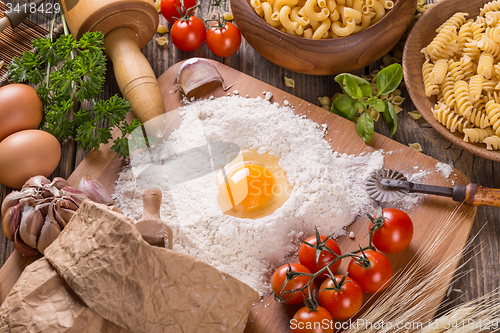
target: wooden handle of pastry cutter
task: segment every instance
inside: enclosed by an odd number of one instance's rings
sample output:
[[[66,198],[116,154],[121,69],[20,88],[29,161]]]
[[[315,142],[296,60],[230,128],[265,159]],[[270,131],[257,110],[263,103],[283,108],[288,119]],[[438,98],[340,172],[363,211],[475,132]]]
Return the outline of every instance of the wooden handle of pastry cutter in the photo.
[[[162,199],[162,194],[160,190],[156,188],[145,189],[143,196],[143,214],[141,220],[136,225],[137,228],[145,241],[152,245],[172,249],[173,230],[169,226],[160,219],[160,211]]]
[[[491,206],[500,207],[500,189],[496,189],[485,187],[480,186],[476,184],[468,184],[470,185],[462,186],[458,185],[453,187],[453,200],[461,202],[465,202],[474,206]]]
[[[121,27],[111,31],[105,36],[104,43],[106,54],[111,58],[117,82],[124,98],[131,103],[132,111],[135,117],[143,124],[147,122],[152,126],[157,123],[148,121],[165,114],[165,107],[159,86],[155,75],[149,63],[139,48],[139,44],[138,37],[133,29],[125,27]],[[148,134],[157,137],[162,137],[165,130],[158,125],[158,128],[148,128],[146,124],[146,130]]]

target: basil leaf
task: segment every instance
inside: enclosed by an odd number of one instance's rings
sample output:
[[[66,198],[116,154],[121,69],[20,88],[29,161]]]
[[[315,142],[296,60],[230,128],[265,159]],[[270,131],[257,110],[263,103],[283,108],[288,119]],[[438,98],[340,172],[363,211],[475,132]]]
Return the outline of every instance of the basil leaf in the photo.
[[[357,116],[359,108],[361,107],[361,104],[356,100],[349,96],[344,94],[335,99],[332,104],[331,112],[332,112],[347,119],[352,120]]]
[[[389,66],[383,69],[377,74],[376,81],[378,92],[377,96],[386,95],[394,91],[400,84],[403,77],[403,71],[401,65],[396,63]]]
[[[354,79],[347,75],[344,78],[344,88],[347,93],[353,98],[356,99],[360,99],[362,96],[362,92],[357,83]]]
[[[367,103],[368,105],[373,107],[377,112],[382,112],[384,111],[386,107],[383,100],[380,99],[375,97],[370,97],[367,101]]]
[[[357,124],[357,131],[359,136],[368,144],[371,140],[373,136],[374,132],[374,123],[373,119],[367,112],[363,112],[363,113],[359,118]]]
[[[385,122],[388,126],[391,131],[391,137],[392,137],[397,129],[397,116],[394,108],[392,104],[388,101],[386,101],[385,109],[382,115]]]
[[[347,76],[354,80],[357,84],[361,90],[362,92],[361,96],[364,97],[368,97],[372,95],[372,91],[371,84],[370,82],[358,76],[350,74],[351,73],[342,73],[344,74],[340,74],[335,77],[335,81],[338,82],[345,90],[344,81],[346,76]]]

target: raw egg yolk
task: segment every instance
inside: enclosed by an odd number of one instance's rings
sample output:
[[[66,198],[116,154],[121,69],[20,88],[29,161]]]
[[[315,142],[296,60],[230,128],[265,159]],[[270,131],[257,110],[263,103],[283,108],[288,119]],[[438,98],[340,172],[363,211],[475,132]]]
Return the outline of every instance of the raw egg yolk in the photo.
[[[234,168],[224,177],[225,181],[219,190],[219,201],[224,200],[226,204],[225,206],[230,205],[236,212],[250,212],[258,209],[262,207],[271,199],[273,191],[274,179],[270,171],[258,164],[252,163],[245,163]]]

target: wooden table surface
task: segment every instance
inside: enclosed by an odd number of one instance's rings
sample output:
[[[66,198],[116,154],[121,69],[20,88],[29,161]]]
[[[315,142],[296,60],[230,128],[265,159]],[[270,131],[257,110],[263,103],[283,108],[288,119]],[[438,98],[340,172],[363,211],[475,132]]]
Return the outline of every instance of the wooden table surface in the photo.
[[[229,58],[221,58],[213,55],[205,45],[193,52],[184,52],[174,48],[167,33],[166,36],[169,40],[168,46],[159,46],[153,39],[143,50],[157,76],[161,75],[167,68],[180,61],[193,57],[206,57],[220,62],[314,104],[318,104],[318,96],[331,96],[340,89],[333,76],[312,76],[295,73],[281,68],[271,63],[257,53],[244,40],[238,52]],[[454,304],[480,296],[500,286],[500,231],[500,209],[492,207],[479,207],[470,237],[476,236],[473,241],[473,250],[462,259],[468,261],[464,268],[469,273],[452,285],[444,302]],[[404,144],[417,142],[421,144],[424,153],[438,160],[452,165],[464,173],[473,182],[487,187],[500,188],[500,163],[487,160],[473,155],[449,143],[436,132],[422,119],[416,121],[406,113],[415,110],[406,90],[402,88],[403,95],[406,99],[403,105],[404,109],[398,116],[398,129],[393,139]],[[67,178],[88,152],[76,148],[75,143],[70,140],[62,143],[63,151],[61,162],[53,175]],[[106,98],[119,92],[114,76],[112,66],[108,63],[107,79],[102,97]],[[13,245],[1,232],[0,239],[0,262],[2,266],[14,249]],[[378,68],[381,61],[353,73],[360,75]],[[40,24],[48,23],[48,18],[42,15],[32,15],[30,19]],[[377,122],[376,131],[388,137],[389,132],[382,122]],[[286,87],[283,80],[284,75],[295,80],[295,88]],[[12,190],[0,184],[0,201]],[[208,16],[208,0],[201,0],[203,14]],[[169,23],[160,16],[160,22],[168,27]]]

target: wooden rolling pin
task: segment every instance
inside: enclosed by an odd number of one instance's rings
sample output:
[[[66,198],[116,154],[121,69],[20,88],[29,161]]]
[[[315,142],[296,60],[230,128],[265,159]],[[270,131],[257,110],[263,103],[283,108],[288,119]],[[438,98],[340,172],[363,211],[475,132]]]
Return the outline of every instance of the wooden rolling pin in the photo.
[[[160,213],[162,198],[162,194],[160,190],[156,188],[146,189],[145,188],[143,196],[143,214],[141,219],[136,225],[137,228],[145,241],[152,245],[172,249],[173,241],[173,231],[168,225],[161,220]]]
[[[165,117],[158,117],[165,114],[165,107],[156,77],[149,63],[140,50],[150,41],[156,32],[159,22],[159,16],[153,0],[61,0],[61,6],[66,18],[70,30],[74,37],[78,39],[87,31],[100,31],[105,35],[104,44],[106,53],[112,61],[116,78],[123,97],[131,103],[134,116],[145,125],[147,134],[158,137],[163,136],[165,130],[163,121],[153,121],[151,120]]]

